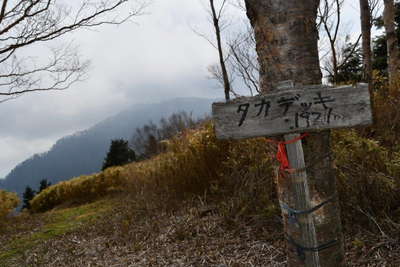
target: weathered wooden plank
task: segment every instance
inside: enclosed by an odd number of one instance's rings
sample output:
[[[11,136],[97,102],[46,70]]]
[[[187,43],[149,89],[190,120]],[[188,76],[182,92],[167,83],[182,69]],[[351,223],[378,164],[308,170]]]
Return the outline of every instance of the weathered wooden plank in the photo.
[[[358,84],[356,87],[350,86],[331,88],[326,87],[317,89],[305,87],[273,94],[263,95],[252,97],[244,97],[236,99],[227,103],[214,103],[212,107],[212,115],[215,122],[217,137],[221,139],[238,139],[262,136],[271,136],[292,133],[316,131],[326,129],[349,127],[368,125],[372,123],[372,114],[371,110],[370,97],[367,84]]]

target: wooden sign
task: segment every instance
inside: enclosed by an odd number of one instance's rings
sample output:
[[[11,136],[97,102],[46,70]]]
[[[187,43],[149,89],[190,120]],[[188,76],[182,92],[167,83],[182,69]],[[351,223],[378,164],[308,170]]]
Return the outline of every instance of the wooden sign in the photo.
[[[279,199],[283,212],[288,219],[287,223],[284,223],[289,242],[288,247],[294,247],[298,254],[298,259],[306,266],[321,266],[319,252],[323,250],[339,244],[338,240],[331,240],[326,243],[319,243],[313,213],[331,200],[326,200],[317,205],[311,196],[301,138],[298,133],[315,131],[327,129],[367,125],[372,123],[372,116],[370,98],[367,84],[359,84],[355,86],[346,86],[333,88],[318,86],[293,87],[293,81],[286,81],[276,88],[279,92],[266,95],[239,98],[227,103],[214,103],[212,107],[212,113],[215,124],[217,139],[238,139],[265,136],[284,135],[285,141],[280,144],[286,144],[286,155],[292,171],[282,175],[287,175],[289,179],[282,179],[283,183],[277,182]]]
[[[346,86],[333,88],[312,86],[300,88],[295,88],[282,92],[271,94],[252,97],[245,97],[239,98],[227,103],[214,103],[212,107],[212,114],[215,122],[217,139],[238,139],[263,136],[271,136],[292,133],[316,131],[326,129],[349,127],[368,125],[372,123],[372,116],[370,98],[367,84],[359,84],[356,86]]]

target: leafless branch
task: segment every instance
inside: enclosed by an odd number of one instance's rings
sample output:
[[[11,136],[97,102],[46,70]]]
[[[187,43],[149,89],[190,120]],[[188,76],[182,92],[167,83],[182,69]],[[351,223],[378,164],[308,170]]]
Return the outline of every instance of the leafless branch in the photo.
[[[368,0],[370,9],[371,19],[371,25],[375,21],[377,17],[379,17],[382,10],[383,5],[382,4],[381,0]]]
[[[255,92],[259,93],[260,92],[258,84],[259,82],[259,67],[257,58],[255,50],[255,44],[254,33],[251,27],[248,25],[246,33],[236,36],[238,37],[229,43],[228,43],[230,54],[232,55],[232,59],[230,62],[231,70],[232,68],[234,74],[238,76],[244,84],[249,90],[252,96]]]
[[[338,68],[340,68],[347,63],[348,59],[349,60],[356,50],[358,46],[362,36],[362,34],[360,34],[357,39],[355,43],[354,43],[350,52],[342,61],[338,66]]]
[[[135,16],[141,15],[148,2],[144,0],[136,3],[133,7],[128,7],[129,0],[82,0],[66,5],[61,4],[59,0],[25,0],[11,1],[3,0],[0,9],[0,80],[0,103],[29,92],[55,90],[64,90],[74,83],[83,79],[86,73],[89,61],[80,61],[76,47],[69,44],[61,47],[50,49],[50,59],[47,63],[37,59],[22,57],[20,51],[35,44],[46,43],[79,29],[90,28],[106,24],[120,25]]]

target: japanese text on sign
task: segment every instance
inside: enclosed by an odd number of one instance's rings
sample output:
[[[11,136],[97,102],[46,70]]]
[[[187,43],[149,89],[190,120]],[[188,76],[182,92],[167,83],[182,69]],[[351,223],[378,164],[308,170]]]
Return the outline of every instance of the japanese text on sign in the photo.
[[[215,122],[216,132],[218,138],[225,139],[232,138],[237,139],[262,136],[270,136],[282,134],[307,132],[338,128],[360,126],[368,125],[372,123],[372,116],[370,98],[367,84],[359,84],[356,86],[345,86],[333,88],[306,88],[308,87],[295,88],[285,91],[251,97],[243,97],[227,102],[213,103],[213,118]]]
[[[333,120],[337,120],[343,117],[339,114],[334,112],[334,108],[330,107],[329,103],[335,102],[335,98],[328,95],[324,95],[320,92],[317,92],[310,102],[302,98],[301,94],[296,94],[292,96],[278,98],[278,100],[272,103],[264,98],[259,102],[252,105],[249,103],[238,104],[237,113],[241,114],[238,124],[239,127],[243,125],[247,118],[250,109],[253,108],[257,109],[256,117],[261,117],[267,118],[269,115],[269,111],[273,104],[281,107],[281,114],[283,117],[287,115],[290,110],[294,108],[293,105],[297,101],[294,112],[290,112],[293,116],[293,125],[289,128],[293,129],[301,127],[310,127],[314,124],[329,124]],[[291,122],[291,120],[286,117],[285,122]]]

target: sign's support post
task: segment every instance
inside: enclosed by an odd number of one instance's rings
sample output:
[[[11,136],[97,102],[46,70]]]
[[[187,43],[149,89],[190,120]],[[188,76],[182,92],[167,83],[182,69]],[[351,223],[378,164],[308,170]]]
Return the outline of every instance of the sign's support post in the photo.
[[[299,211],[304,211],[312,209],[310,191],[307,176],[306,167],[301,139],[292,144],[286,144],[287,155],[292,172],[286,175],[282,174],[278,178],[278,188],[279,200],[281,204],[283,213],[287,216],[297,216],[286,220],[287,224],[285,226],[287,237],[285,238],[296,238],[300,244],[305,247],[312,248],[318,247],[316,231],[312,214],[305,214],[301,215],[297,214],[288,214],[291,212],[283,207],[287,205]],[[297,244],[290,244],[290,240],[288,245],[291,245],[294,250],[294,254],[303,253],[304,258],[300,257],[299,260],[304,261],[306,266],[311,266],[315,267],[320,266],[319,255],[318,251],[297,251],[300,249]],[[285,142],[301,138],[299,134],[284,135]],[[291,197],[293,201],[289,201]],[[298,254],[294,257],[298,258]]]
[[[312,209],[311,198],[306,166],[301,138],[300,134],[286,134],[284,137],[286,143],[286,148],[289,165],[292,171],[287,174],[283,173],[279,173],[280,176],[277,181],[278,193],[279,200],[281,204],[283,213],[294,217],[287,220],[285,227],[288,240],[296,237],[302,246],[310,248],[318,248],[318,242],[316,230],[314,222],[313,214],[290,214],[289,210],[283,208],[285,205],[289,205],[294,209],[301,211],[306,211]],[[305,266],[316,267],[320,267],[319,251],[302,251],[298,244],[290,244],[289,240],[289,244],[292,248],[293,252],[302,255],[295,255],[291,262],[296,262],[296,259],[300,259],[299,266],[305,263]],[[289,89],[294,89],[293,83],[289,83]],[[298,140],[292,144],[290,140]],[[292,196],[292,201],[290,201],[290,196]]]

